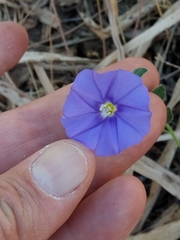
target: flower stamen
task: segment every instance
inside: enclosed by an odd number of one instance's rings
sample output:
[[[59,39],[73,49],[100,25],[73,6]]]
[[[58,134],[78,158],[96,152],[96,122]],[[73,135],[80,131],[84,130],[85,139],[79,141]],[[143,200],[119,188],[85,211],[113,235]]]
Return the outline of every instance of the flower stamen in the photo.
[[[104,118],[113,116],[117,109],[115,105],[110,102],[107,102],[103,104],[102,103],[99,109],[101,112],[101,116]]]

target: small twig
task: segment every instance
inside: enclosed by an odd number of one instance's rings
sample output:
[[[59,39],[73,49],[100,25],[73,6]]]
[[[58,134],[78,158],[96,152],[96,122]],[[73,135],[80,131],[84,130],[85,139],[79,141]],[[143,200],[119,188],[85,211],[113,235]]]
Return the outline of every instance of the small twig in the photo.
[[[144,0],[140,0],[140,5],[139,10],[138,17],[136,21],[135,27],[133,32],[132,37],[133,39],[136,35],[137,29],[139,25],[141,14],[142,8],[144,4]]]
[[[125,37],[122,26],[121,25],[120,21],[118,16],[116,16],[116,21],[118,25],[121,37],[122,37],[123,44],[126,44],[126,40]]]
[[[165,60],[168,52],[173,39],[175,31],[177,25],[176,23],[173,27],[173,29],[172,29],[170,37],[169,36],[168,40],[165,50],[163,54],[163,57]],[[161,76],[163,67],[164,66],[164,62],[161,62],[159,69],[159,71],[158,71],[160,76]]]
[[[159,53],[158,53],[156,58],[155,56],[155,59],[165,63],[167,65],[171,66],[175,68],[180,69],[180,66],[170,63],[172,62],[165,61]]]
[[[113,11],[113,7],[109,1],[110,0],[105,0],[105,3],[107,7],[108,13],[109,22],[111,27],[112,38],[115,45],[118,51],[118,60],[122,60],[124,57],[124,50],[120,40],[118,31],[117,26],[116,19],[115,15]]]
[[[71,53],[66,41],[65,35],[62,27],[60,19],[57,13],[56,6],[55,8],[54,0],[51,0],[51,4],[52,8],[57,20],[59,28],[60,33],[65,46],[65,48],[67,52],[68,55],[71,56]],[[75,74],[77,75],[77,73],[78,73],[74,63],[72,61],[72,65],[74,69]]]
[[[100,23],[101,31],[103,28],[102,16],[101,13],[100,0],[96,0],[98,9],[99,23]],[[101,38],[102,42],[103,50],[103,58],[107,57],[106,56],[106,46],[105,39],[103,38]]]
[[[21,24],[30,16],[37,6],[41,0],[38,0],[34,6],[33,8],[32,6],[32,8],[25,17],[21,20],[20,24]]]
[[[161,9],[157,0],[155,0],[155,3],[159,13],[160,17],[163,17],[163,13],[162,13]],[[167,29],[165,30],[167,39],[169,39],[169,33]]]
[[[4,75],[9,83],[14,87],[16,87],[16,86],[10,76],[8,72],[5,72]]]
[[[7,16],[7,20],[10,21],[11,19],[8,8],[6,4],[2,4],[4,5],[4,10],[6,11],[4,11]]]
[[[169,79],[175,75],[180,72],[180,69],[178,69],[168,74],[164,75],[160,77],[160,81],[164,79],[165,80]]]

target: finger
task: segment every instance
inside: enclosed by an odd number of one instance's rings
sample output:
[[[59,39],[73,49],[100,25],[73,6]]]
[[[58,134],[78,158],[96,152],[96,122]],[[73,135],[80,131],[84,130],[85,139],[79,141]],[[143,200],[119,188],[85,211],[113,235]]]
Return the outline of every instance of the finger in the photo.
[[[143,187],[139,180],[134,177],[128,176],[123,176],[118,178],[114,179],[103,186],[90,196],[81,203],[73,213],[69,220],[49,239],[52,240],[64,239],[68,240],[72,239],[77,240],[82,240],[86,239],[89,240],[93,239],[114,240],[120,239],[122,240],[126,239],[135,226],[139,220],[141,216],[144,209],[146,199],[146,195]]]
[[[0,176],[0,239],[26,239],[30,240],[39,239],[48,239],[69,217],[80,201],[87,190],[93,177],[95,166],[95,161],[94,156],[91,151],[73,141],[68,140],[56,142],[42,149],[15,167]]]
[[[17,63],[24,53],[27,48],[28,42],[28,37],[27,33],[24,28],[20,25],[16,23],[12,22],[1,22],[0,25],[0,72],[0,76],[5,72],[10,69]]]
[[[0,139],[0,159],[7,159],[0,170],[0,172],[4,172],[22,160],[26,155],[26,157],[46,145],[57,140],[67,138],[64,129],[60,123],[60,118],[63,114],[62,109],[70,88],[69,85],[57,91],[20,108],[1,114],[0,121],[0,128],[3,138]],[[144,77],[146,85],[150,82],[149,89],[153,88],[157,85],[159,80],[157,71],[153,65],[146,60],[141,58],[129,58],[109,67],[109,71],[117,67],[122,68],[127,67],[128,70],[133,70],[138,67],[145,67],[150,69]],[[164,124],[164,107],[160,112],[159,110],[162,105],[162,103],[156,98],[155,102],[151,111],[155,111],[155,116],[158,108],[158,116],[156,119],[156,116],[152,119],[152,126],[155,124],[158,130],[153,137],[150,131],[151,143],[156,140],[162,129]],[[140,149],[140,153],[147,151],[150,147],[144,149]],[[154,122],[153,119],[156,121],[158,119],[160,122]]]
[[[143,83],[148,89],[150,91],[159,85],[159,74],[157,70],[153,64],[149,61],[143,58],[137,57],[129,57],[131,58],[126,58],[121,61],[122,62],[117,62],[111,65],[106,67],[99,72],[106,72],[112,70],[116,70],[120,68],[125,70],[132,71],[132,72],[137,68],[145,68],[148,70],[144,76],[142,77]]]

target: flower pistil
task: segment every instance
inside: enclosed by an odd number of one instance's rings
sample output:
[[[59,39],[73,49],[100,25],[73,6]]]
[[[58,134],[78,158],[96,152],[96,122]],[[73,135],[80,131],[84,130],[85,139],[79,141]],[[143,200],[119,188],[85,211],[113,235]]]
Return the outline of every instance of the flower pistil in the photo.
[[[113,116],[117,109],[117,107],[113,104],[111,102],[107,102],[103,104],[102,103],[99,109],[101,112],[101,116],[104,118]]]

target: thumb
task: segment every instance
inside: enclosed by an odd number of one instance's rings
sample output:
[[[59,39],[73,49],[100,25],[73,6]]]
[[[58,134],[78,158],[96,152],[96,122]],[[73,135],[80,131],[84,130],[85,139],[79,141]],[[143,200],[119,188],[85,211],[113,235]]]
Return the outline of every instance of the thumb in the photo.
[[[28,239],[28,240],[35,239],[47,239],[67,220],[82,198],[87,190],[92,180],[95,169],[95,159],[93,153],[74,141],[68,140],[62,140],[47,146],[34,154],[16,166],[0,176],[0,239],[3,240],[15,239],[13,240]]]

